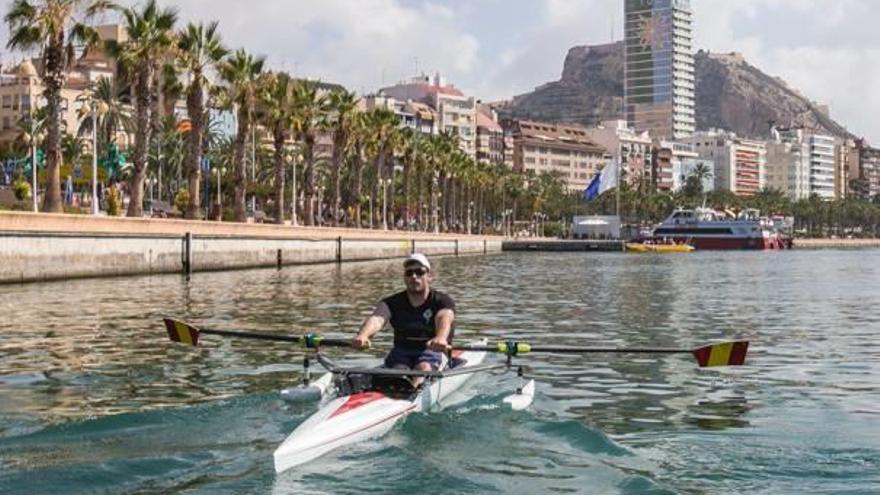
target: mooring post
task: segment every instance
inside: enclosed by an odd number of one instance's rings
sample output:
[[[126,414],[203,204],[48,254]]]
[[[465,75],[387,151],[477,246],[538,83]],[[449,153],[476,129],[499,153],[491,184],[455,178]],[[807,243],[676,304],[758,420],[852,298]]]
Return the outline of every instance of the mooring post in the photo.
[[[459,240],[457,239],[455,239],[455,255],[456,257],[459,256]]]
[[[415,239],[411,239],[410,243],[411,247],[411,254],[416,252],[416,243]]]
[[[338,238],[337,236],[336,257],[336,262],[341,264],[342,260],[342,238],[340,235]]]
[[[483,241],[483,254],[487,254],[487,241],[485,238]]]
[[[277,251],[277,268],[280,269],[282,268],[283,262],[282,249],[279,248]]]
[[[191,276],[193,270],[192,263],[192,237],[193,237],[191,232],[187,232],[184,237],[184,273],[187,277]]]

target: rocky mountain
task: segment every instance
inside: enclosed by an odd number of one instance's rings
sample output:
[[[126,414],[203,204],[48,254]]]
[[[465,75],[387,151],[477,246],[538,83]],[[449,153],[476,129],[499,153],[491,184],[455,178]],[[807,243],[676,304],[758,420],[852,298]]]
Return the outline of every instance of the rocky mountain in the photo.
[[[737,54],[716,54],[700,50],[695,56],[696,98],[696,118],[698,131],[713,128],[731,130],[744,137],[768,137],[770,121],[782,126],[797,125],[838,136],[850,135],[846,129],[827,115],[825,109],[790,87],[781,79],[769,76],[750,64]],[[561,79],[538,87],[533,92],[517,96],[497,108],[502,116],[565,123],[575,123],[588,126],[598,124],[601,120],[622,118],[624,54],[622,41],[610,44],[591,46],[578,46],[570,49],[565,60]]]

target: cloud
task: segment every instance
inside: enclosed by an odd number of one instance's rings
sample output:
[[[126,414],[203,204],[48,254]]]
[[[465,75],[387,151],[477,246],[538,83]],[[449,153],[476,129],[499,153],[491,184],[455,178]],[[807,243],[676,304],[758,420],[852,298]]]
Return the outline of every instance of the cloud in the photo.
[[[183,20],[218,20],[224,42],[232,48],[243,47],[252,53],[266,56],[269,67],[286,70],[304,76],[342,84],[358,92],[373,91],[383,83],[389,84],[414,74],[416,65],[423,69],[448,71],[453,79],[475,71],[479,44],[477,37],[461,29],[457,12],[440,3],[408,2],[395,0],[284,1],[196,0],[179,0],[173,3]]]
[[[245,1],[237,0],[167,0],[162,3],[177,7],[183,20],[218,20],[226,44],[268,56],[269,66],[344,85],[357,92],[369,92],[421,72],[441,71],[453,83],[482,100],[508,98],[560,77],[566,52],[575,45],[598,44],[622,38],[624,0],[349,0]],[[695,21],[694,49],[743,53],[748,61],[769,74],[783,78],[813,100],[830,104],[833,117],[880,144],[880,123],[870,117],[880,112],[880,97],[872,90],[880,84],[880,32],[872,25],[880,16],[880,1],[869,0],[691,0]],[[0,10],[7,11],[12,0],[0,0]],[[7,63],[19,55],[5,55]]]

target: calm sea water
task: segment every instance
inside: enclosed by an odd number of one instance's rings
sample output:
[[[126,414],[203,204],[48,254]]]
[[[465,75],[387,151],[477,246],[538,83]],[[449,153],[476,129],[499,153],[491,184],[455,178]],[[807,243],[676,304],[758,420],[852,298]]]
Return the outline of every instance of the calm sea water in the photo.
[[[745,337],[753,342],[746,367],[699,369],[685,356],[533,355],[521,360],[540,384],[533,408],[515,413],[498,405],[516,387],[516,377],[485,375],[469,381],[463,404],[427,414],[413,415],[384,438],[339,451],[282,475],[274,474],[271,452],[315,407],[283,404],[276,391],[297,381],[302,353],[284,344],[207,338],[199,349],[168,343],[159,318],[172,314],[216,328],[350,335],[379,298],[401,287],[399,261],[387,261],[194,275],[190,283],[175,275],[0,286],[0,494],[169,493],[556,493],[695,494],[880,493],[880,251],[821,251],[695,253],[688,255],[566,254],[513,254],[437,259],[437,287],[452,293],[458,302],[458,336],[515,337],[546,344],[695,347],[713,341]],[[339,361],[358,362],[381,355],[336,352]]]

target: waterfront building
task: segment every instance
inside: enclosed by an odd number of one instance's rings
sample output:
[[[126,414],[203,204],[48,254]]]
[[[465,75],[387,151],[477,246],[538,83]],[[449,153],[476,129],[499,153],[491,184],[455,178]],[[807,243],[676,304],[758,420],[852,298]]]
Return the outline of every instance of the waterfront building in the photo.
[[[849,151],[848,167],[849,179],[848,188],[849,186],[848,196],[867,199],[872,198],[880,194],[880,149],[869,146],[864,139],[857,139],[853,141],[854,146]]]
[[[433,135],[438,133],[438,114],[428,105],[421,102],[410,100],[403,101],[383,94],[378,94],[374,95],[367,95],[362,100],[363,110],[369,111],[378,108],[383,108],[392,111],[400,120],[401,127],[412,129],[426,135]]]
[[[498,121],[497,113],[489,105],[478,104],[476,115],[476,160],[482,163],[493,164],[501,163],[513,168],[513,154],[512,139],[509,135],[505,136],[504,130]]]
[[[694,60],[692,48],[692,14],[689,0],[624,0],[625,30],[624,112],[629,125],[638,131],[648,131],[655,137],[676,139],[688,136],[695,132],[695,89]]]
[[[655,182],[652,167],[652,139],[646,131],[638,132],[629,127],[625,120],[610,120],[602,122],[599,126],[585,129],[588,138],[595,143],[604,148],[605,152],[610,155],[621,164],[622,173],[621,180],[626,180],[630,185],[644,187]]]
[[[592,178],[607,164],[611,157],[605,150],[590,139],[584,127],[572,126],[522,120],[505,121],[505,128],[509,129],[513,140],[513,171],[524,172],[530,170],[540,173],[552,173],[560,177],[571,191],[581,191],[585,189]]]
[[[715,189],[714,174],[714,161],[702,158],[694,151],[694,144],[658,139],[653,144],[653,153],[652,178],[657,191],[666,191],[675,192],[681,190],[686,184],[688,179],[700,167],[710,172],[702,177],[702,190],[707,192]]]
[[[476,103],[474,98],[465,96],[462,92],[453,85],[449,84],[438,73],[432,78],[424,75],[413,78],[409,81],[381,89],[380,94],[404,101],[413,101],[428,104],[438,115],[437,127],[439,132],[449,132],[458,136],[461,149],[472,158],[476,158]]]
[[[834,137],[820,134],[810,134],[807,138],[807,142],[809,146],[810,158],[810,166],[809,179],[810,195],[814,194],[826,200],[832,200],[835,196],[835,186],[834,182],[835,170],[835,141]]]
[[[799,200],[809,197],[810,191],[810,146],[804,138],[803,130],[799,128],[789,129],[772,128],[773,138],[766,143],[767,153],[765,165],[765,187],[779,190],[785,193],[791,200]]]
[[[0,144],[7,144],[18,140],[22,132],[19,123],[39,108],[43,108],[46,103],[43,94],[45,88],[39,75],[41,59],[26,59],[10,70],[0,71]],[[101,78],[114,79],[117,71],[115,60],[108,56],[99,47],[81,51],[75,63],[68,73],[61,91],[61,131],[73,134],[78,132],[81,119],[82,97],[91,86]],[[120,25],[105,25],[95,27],[103,40],[126,40],[126,34]],[[129,137],[120,131],[117,143],[125,147]],[[90,148],[92,142],[88,139],[86,145]]]
[[[733,133],[715,130],[696,133],[682,142],[694,145],[694,151],[702,158],[714,161],[715,190],[728,190],[738,195],[751,196],[758,192],[763,186],[763,179],[766,156],[766,142],[741,138]]]
[[[805,199],[813,195],[829,200],[835,198],[835,138],[829,136],[807,132],[802,128],[773,128],[773,140],[767,142],[767,157],[765,165],[765,187],[778,189],[794,200]]]

